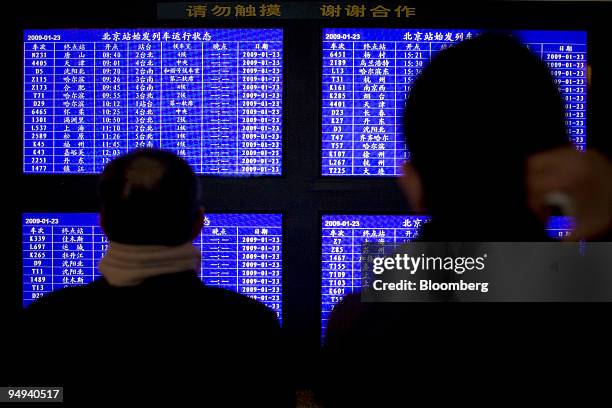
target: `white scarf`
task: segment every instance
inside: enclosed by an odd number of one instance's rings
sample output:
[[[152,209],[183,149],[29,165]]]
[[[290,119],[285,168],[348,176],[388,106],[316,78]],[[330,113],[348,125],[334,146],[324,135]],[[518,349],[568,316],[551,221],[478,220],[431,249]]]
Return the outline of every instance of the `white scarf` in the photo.
[[[112,286],[134,286],[139,284],[147,278],[160,275],[194,270],[197,274],[200,269],[201,253],[190,242],[177,246],[135,245],[122,244],[111,241],[105,255],[98,265],[99,271]]]

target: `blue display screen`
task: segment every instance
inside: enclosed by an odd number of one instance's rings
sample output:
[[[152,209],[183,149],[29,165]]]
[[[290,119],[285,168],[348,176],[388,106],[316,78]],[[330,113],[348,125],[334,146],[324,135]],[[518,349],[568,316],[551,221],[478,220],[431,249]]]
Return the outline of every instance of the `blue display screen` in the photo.
[[[477,34],[479,30],[433,29],[354,29],[335,28],[323,30],[322,93],[322,176],[398,176],[401,163],[410,157],[402,137],[402,118],[406,97],[414,80],[428,63],[440,50]],[[564,99],[566,124],[568,135],[579,151],[586,149],[587,36],[585,31],[518,31],[515,35],[549,66]]]
[[[391,243],[408,242],[418,237],[421,226],[430,220],[428,216],[376,215],[324,215],[322,219],[322,256],[321,267],[322,273],[321,314],[322,333],[325,333],[329,316],[334,306],[346,295],[360,290],[361,286],[361,243],[366,242],[386,242]],[[554,239],[560,239],[570,234],[573,227],[571,217],[551,217],[547,226],[548,236]]]
[[[206,285],[222,287],[245,295],[262,302],[276,312],[280,320],[282,315],[282,214],[207,214],[202,232],[194,242],[195,246],[201,249],[202,256],[200,277]],[[23,213],[22,251],[23,255],[23,307],[45,294],[64,287],[89,283],[100,276],[96,266],[107,250],[108,241],[99,225],[98,214],[92,213]]]
[[[188,161],[197,173],[209,175],[282,175],[282,123],[283,31],[279,29],[123,29],[61,30],[24,30],[24,118],[23,171],[27,173],[84,174],[99,173],[112,158],[136,148],[153,147],[174,151]]]

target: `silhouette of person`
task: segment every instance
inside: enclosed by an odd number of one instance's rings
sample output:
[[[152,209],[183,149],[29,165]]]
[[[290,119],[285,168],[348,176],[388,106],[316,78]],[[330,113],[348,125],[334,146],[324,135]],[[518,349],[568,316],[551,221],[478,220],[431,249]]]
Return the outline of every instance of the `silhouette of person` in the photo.
[[[410,156],[398,181],[412,210],[431,215],[432,221],[424,226],[420,236],[423,241],[546,241],[546,214],[536,212],[530,207],[527,177],[528,162],[532,156],[570,147],[564,121],[564,109],[558,88],[545,64],[512,36],[499,33],[486,33],[443,50],[424,69],[409,91],[404,118],[404,132]],[[527,311],[492,304],[408,303],[362,303],[358,293],[345,297],[334,309],[330,318],[323,348],[320,378],[316,393],[327,406],[404,406],[423,397],[432,405],[441,400],[455,404],[462,399],[473,403],[474,397],[495,389],[497,397],[513,392],[510,371],[521,369],[521,396],[533,391],[531,402],[541,398],[544,385],[554,380],[564,385],[572,376],[558,358],[562,350],[581,328],[588,331],[585,321],[574,314],[555,316],[541,309]],[[477,368],[477,373],[468,374],[470,368]]]
[[[204,286],[198,277],[201,253],[191,244],[202,228],[204,214],[200,202],[199,182],[190,166],[175,154],[163,150],[141,149],[116,158],[108,164],[101,176],[99,190],[101,208],[100,223],[109,241],[108,250],[98,266],[102,277],[87,285],[62,289],[37,300],[24,313],[24,359],[22,365],[31,384],[62,385],[66,402],[121,401],[181,401],[186,399],[216,406],[284,406],[291,403],[292,396],[284,374],[280,327],[275,314],[261,303],[224,289]],[[78,350],[78,355],[66,353],[66,345]],[[38,355],[32,354],[31,350],[44,350]]]
[[[510,36],[489,33],[449,48],[437,56],[414,83],[407,100],[404,118],[406,142],[410,152],[410,161],[404,163],[399,183],[414,211],[429,213],[433,220],[423,231],[427,238],[442,240],[520,241],[545,239],[545,218],[538,218],[528,207],[526,184],[527,159],[534,154],[568,146],[561,96],[547,66],[534,54]]]

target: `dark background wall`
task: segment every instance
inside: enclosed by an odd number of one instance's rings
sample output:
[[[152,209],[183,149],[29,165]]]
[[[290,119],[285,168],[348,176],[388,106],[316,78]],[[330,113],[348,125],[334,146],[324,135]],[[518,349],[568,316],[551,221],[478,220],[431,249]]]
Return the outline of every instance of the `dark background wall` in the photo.
[[[21,306],[21,212],[94,212],[98,210],[96,195],[97,176],[41,176],[21,174],[22,164],[22,30],[27,28],[186,27],[284,27],[284,71],[283,176],[255,178],[201,178],[207,212],[283,212],[285,225],[283,249],[284,328],[293,350],[292,359],[307,372],[320,345],[320,213],[400,213],[409,211],[401,196],[393,179],[324,178],[320,176],[320,122],[321,28],[327,26],[352,26],[356,24],[329,21],[227,22],[157,20],[155,3],[138,1],[74,3],[17,3],[10,20],[1,22],[9,31],[5,37],[3,65],[8,68],[2,90],[6,115],[2,138],[5,185],[4,200],[7,204],[4,253],[8,255],[4,268],[7,309],[14,315]],[[588,29],[589,59],[593,74],[588,103],[588,148],[598,148],[610,155],[612,142],[609,120],[612,109],[610,97],[612,93],[612,44],[610,4],[583,2],[503,2],[439,4],[411,2],[417,9],[417,16],[400,24],[385,21],[385,26],[414,27],[535,29]],[[379,27],[381,22],[365,23],[361,26]]]

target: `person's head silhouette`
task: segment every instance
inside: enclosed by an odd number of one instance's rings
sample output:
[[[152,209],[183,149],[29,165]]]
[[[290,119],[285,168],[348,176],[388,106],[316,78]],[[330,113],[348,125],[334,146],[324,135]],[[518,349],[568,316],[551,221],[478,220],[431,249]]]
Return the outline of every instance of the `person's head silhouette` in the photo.
[[[440,52],[423,71],[410,90],[405,109],[404,130],[411,161],[405,163],[400,185],[408,197],[412,209],[429,213],[438,225],[459,226],[470,226],[475,235],[480,231],[489,231],[505,219],[511,228],[538,224],[543,231],[542,219],[538,223],[529,212],[526,200],[524,172],[527,158],[534,153],[568,144],[564,121],[564,110],[559,90],[546,64],[518,41],[509,35],[488,33],[460,43]],[[467,238],[470,231],[460,228],[456,236]]]
[[[188,163],[176,155],[168,151],[149,149],[139,149],[116,158],[107,165],[101,176],[99,187],[101,206],[101,225],[109,240],[117,243],[136,245],[155,245],[176,246],[190,242],[199,234],[203,224],[203,210],[200,203],[200,192],[198,180]]]

